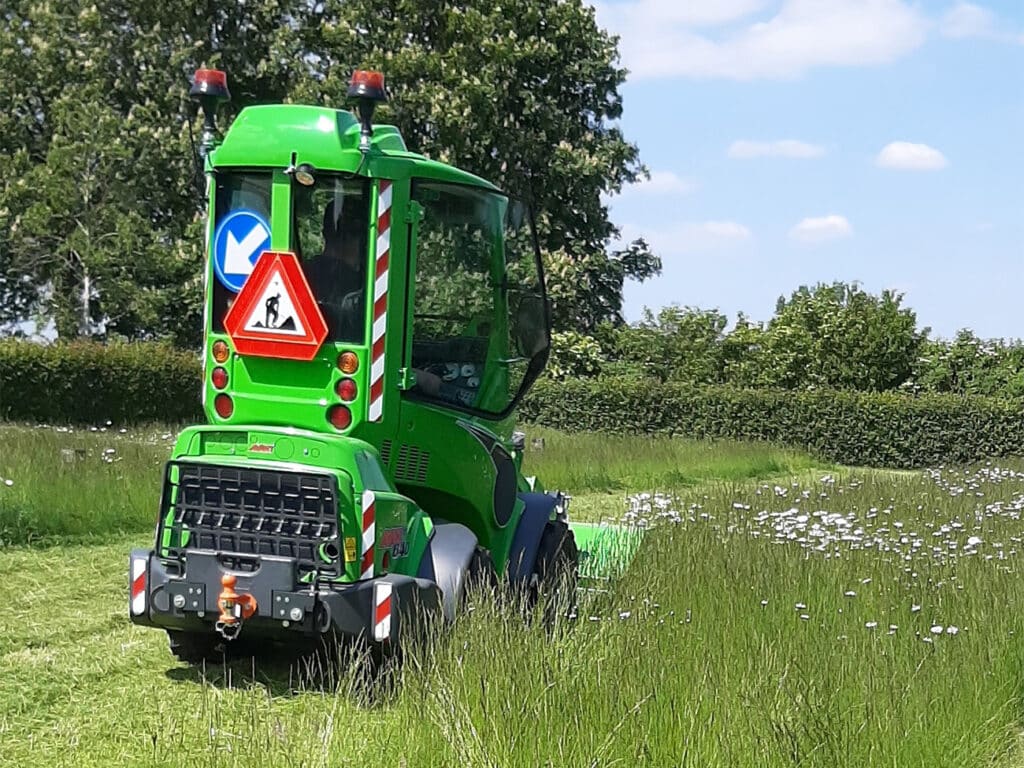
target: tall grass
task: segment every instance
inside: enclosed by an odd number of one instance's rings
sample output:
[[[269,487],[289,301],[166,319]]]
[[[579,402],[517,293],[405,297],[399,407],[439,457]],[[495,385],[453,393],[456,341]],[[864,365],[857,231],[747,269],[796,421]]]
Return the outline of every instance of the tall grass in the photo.
[[[0,543],[40,543],[88,539],[102,540],[113,534],[151,531],[155,523],[162,482],[161,467],[170,454],[172,428],[157,426],[123,432],[101,428],[78,430],[65,428],[0,425]],[[751,443],[703,443],[665,438],[610,438],[598,435],[566,436],[551,430],[531,429],[530,437],[544,437],[545,449],[528,454],[526,470],[539,474],[546,487],[556,487],[576,495],[625,489],[681,487],[712,478],[739,479],[777,475],[815,465],[806,455]],[[577,499],[577,507],[600,517],[597,507],[605,499]]]
[[[275,664],[243,662],[194,671],[171,662],[160,633],[126,624],[124,554],[132,542],[0,552],[0,761],[13,765],[138,766],[521,766],[983,766],[1019,764],[1015,747],[1022,711],[1024,581],[1019,574],[1024,477],[985,468],[962,475],[856,473],[842,479],[704,484],[650,507],[657,520],[630,572],[606,592],[585,595],[578,617],[551,632],[483,600],[425,652],[407,658],[394,687],[369,698],[349,674],[337,685],[318,686]]]
[[[170,454],[171,435],[165,428],[155,427],[128,433],[101,428],[78,430],[65,428],[0,425],[0,543],[32,543],[81,538],[103,540],[118,533],[152,530],[158,513],[163,464]]]

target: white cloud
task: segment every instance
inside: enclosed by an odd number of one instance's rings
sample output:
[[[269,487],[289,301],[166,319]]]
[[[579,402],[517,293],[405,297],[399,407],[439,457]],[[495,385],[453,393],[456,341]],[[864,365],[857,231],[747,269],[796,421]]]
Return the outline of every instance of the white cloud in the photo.
[[[1024,36],[1019,29],[1009,29],[1004,21],[1000,20],[990,9],[961,0],[942,17],[939,26],[940,33],[947,38],[956,39],[978,38],[1011,43],[1024,44]]]
[[[950,9],[943,17],[940,24],[940,31],[943,36],[956,39],[975,37],[989,37],[997,32],[995,14],[990,10],[968,2],[958,2],[956,6]]]
[[[645,229],[628,225],[623,228],[621,240],[628,242],[638,237],[644,237],[656,253],[665,256],[679,255],[697,252],[718,251],[736,247],[751,240],[753,236],[750,230],[743,224],[730,220],[710,220],[698,222],[680,222],[664,229]]]
[[[759,2],[752,0],[722,0],[721,4],[706,0],[629,0],[625,2],[598,2],[598,22],[620,36],[622,60],[636,78],[670,77],[751,79],[792,78],[821,66],[861,66],[888,63],[922,45],[929,22],[917,8],[904,0],[775,0]]]
[[[737,22],[761,10],[769,4],[768,0],[634,0],[631,4],[637,12],[648,18],[655,18],[667,23],[696,27],[710,27]]]
[[[728,157],[735,159],[748,159],[760,157],[778,157],[802,159],[822,157],[826,151],[824,147],[795,140],[759,141],[738,140],[732,143],[727,152]]]
[[[948,165],[947,158],[938,150],[925,144],[897,141],[889,144],[882,149],[876,159],[876,165],[883,168],[902,170],[913,170],[917,171],[942,169]]]
[[[815,244],[851,236],[854,231],[845,216],[832,214],[821,217],[813,217],[805,218],[792,228],[789,233],[790,238],[801,242]]]
[[[679,195],[690,194],[697,188],[697,184],[694,180],[681,177],[670,171],[653,171],[650,178],[628,186],[624,188],[622,195]]]

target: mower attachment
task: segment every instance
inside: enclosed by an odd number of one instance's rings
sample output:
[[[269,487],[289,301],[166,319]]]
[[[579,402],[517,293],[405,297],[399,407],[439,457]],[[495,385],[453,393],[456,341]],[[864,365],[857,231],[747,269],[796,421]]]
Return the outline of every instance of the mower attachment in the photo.
[[[592,587],[609,580],[621,577],[626,571],[639,548],[645,532],[644,528],[603,523],[584,523],[573,522],[569,525],[575,537],[580,557],[579,576],[581,586]]]

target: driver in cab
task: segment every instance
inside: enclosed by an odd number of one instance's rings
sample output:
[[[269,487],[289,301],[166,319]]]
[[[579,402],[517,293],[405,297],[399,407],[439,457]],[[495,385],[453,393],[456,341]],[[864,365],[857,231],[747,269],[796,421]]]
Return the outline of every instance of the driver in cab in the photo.
[[[362,337],[365,309],[367,211],[364,201],[351,197],[346,199],[339,196],[325,207],[322,220],[323,253],[310,260],[305,267],[306,274],[329,327],[330,338],[341,340],[357,340]]]

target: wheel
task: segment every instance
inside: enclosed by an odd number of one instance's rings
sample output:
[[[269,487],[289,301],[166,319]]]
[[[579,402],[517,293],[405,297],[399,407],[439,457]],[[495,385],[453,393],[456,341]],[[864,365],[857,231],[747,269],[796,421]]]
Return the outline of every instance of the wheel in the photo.
[[[170,652],[180,661],[191,664],[199,664],[205,661],[221,661],[222,657],[221,646],[221,639],[213,634],[191,632],[176,630],[166,630],[168,638]]]
[[[568,615],[575,606],[576,591],[578,580],[579,552],[572,532],[565,521],[555,520],[547,523],[542,535],[530,584],[530,598],[533,603],[544,598],[544,620],[550,627],[558,617]]]
[[[466,580],[463,591],[463,601],[469,591],[477,589],[491,593],[498,587],[498,579],[491,552],[477,545],[467,567]]]

